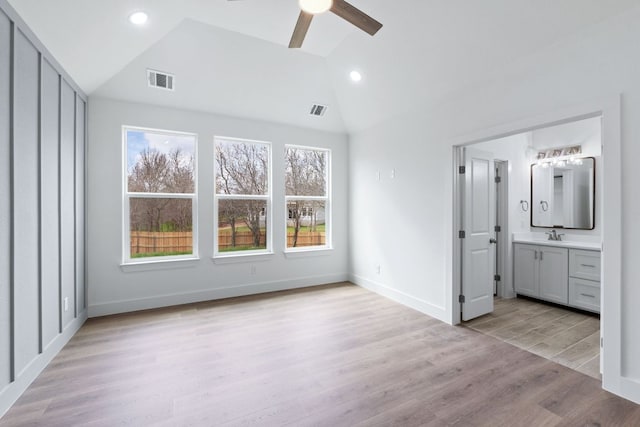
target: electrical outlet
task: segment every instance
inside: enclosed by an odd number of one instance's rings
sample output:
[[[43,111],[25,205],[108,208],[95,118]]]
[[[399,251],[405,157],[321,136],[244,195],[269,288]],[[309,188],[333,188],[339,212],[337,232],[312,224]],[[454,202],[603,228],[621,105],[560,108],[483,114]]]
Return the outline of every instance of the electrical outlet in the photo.
[[[65,312],[69,310],[69,299],[70,298],[66,297],[64,299],[63,307],[64,305],[64,310]]]
[[[378,181],[381,181],[381,175],[380,171],[377,171],[376,176]]]
[[[393,168],[392,170],[391,168],[390,177],[392,179],[394,179],[396,174],[395,168]]]
[[[378,275],[381,274],[381,266],[378,264],[376,267],[376,272]]]

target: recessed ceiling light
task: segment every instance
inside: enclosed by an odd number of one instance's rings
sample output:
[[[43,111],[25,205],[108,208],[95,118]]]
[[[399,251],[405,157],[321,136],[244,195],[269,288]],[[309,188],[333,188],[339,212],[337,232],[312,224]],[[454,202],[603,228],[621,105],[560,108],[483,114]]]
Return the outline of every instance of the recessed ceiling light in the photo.
[[[354,70],[350,72],[350,77],[352,81],[357,82],[361,81],[362,80],[362,76],[361,73],[355,70]]]
[[[315,14],[321,13],[325,12],[331,8],[334,0],[299,0],[299,5],[302,10],[308,13]]]
[[[129,17],[129,21],[135,25],[136,25],[140,26],[145,24],[146,23],[148,19],[148,15],[144,12],[138,11],[140,12],[135,12],[130,15]]]

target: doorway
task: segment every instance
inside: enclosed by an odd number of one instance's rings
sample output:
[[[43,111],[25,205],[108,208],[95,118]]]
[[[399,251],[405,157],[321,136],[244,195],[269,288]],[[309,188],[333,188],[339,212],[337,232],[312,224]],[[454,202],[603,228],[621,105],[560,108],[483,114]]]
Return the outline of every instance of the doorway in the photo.
[[[545,249],[530,252],[537,262],[547,258],[562,243],[542,241],[555,228],[575,240],[594,242],[590,249],[601,247],[603,236],[601,218],[589,228],[579,230],[571,226],[562,225],[562,213],[553,216],[555,222],[545,227],[534,227],[532,206],[533,165],[541,164],[541,153],[551,153],[545,166],[557,170],[570,169],[570,164],[581,162],[583,157],[592,156],[600,162],[602,142],[601,117],[595,116],[457,147],[457,163],[462,167],[457,169],[458,218],[456,222],[462,231],[459,235],[460,298],[461,320],[469,322],[468,326],[575,369],[583,369],[593,376],[599,375],[600,323],[597,315],[575,312],[580,306],[572,303],[570,293],[570,278],[568,272],[569,250],[563,247],[555,258],[561,258],[565,266],[562,274],[564,300],[558,305],[548,305],[549,300],[544,293],[534,295],[519,291],[516,282],[518,267],[514,267],[514,242],[542,245]],[[596,185],[595,163],[593,173],[593,190],[591,210],[600,212],[602,204],[602,185]],[[546,207],[553,206],[554,190],[558,209],[564,203],[569,203],[576,198],[558,195],[558,186],[551,186],[551,195]],[[543,283],[535,285],[547,290],[550,285],[548,269],[535,264],[536,274]],[[480,237],[493,244],[487,246],[493,253],[481,258],[478,244],[468,239]],[[574,151],[575,156],[555,156],[555,152],[565,154],[564,147],[577,142],[580,151]],[[485,177],[477,165],[484,161],[493,169],[491,175]],[[498,299],[479,305],[480,297],[490,294]],[[491,273],[491,287],[481,277],[486,274],[483,270]],[[485,224],[483,219],[488,215],[492,223]],[[522,295],[535,298],[523,300]],[[555,266],[551,260],[546,264]],[[482,209],[487,205],[486,214]]]

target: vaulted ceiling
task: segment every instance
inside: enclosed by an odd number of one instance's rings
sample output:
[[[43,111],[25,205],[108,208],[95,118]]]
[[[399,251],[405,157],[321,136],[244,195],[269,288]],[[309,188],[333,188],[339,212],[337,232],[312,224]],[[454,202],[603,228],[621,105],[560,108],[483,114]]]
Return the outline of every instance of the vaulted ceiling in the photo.
[[[499,69],[638,5],[636,0],[350,0],[352,4],[382,22],[384,26],[373,38],[332,14],[318,15],[314,19],[302,49],[292,50],[287,48],[299,11],[297,0],[108,0],[8,0],[67,71],[88,94],[283,123],[337,132],[353,132],[410,109],[436,105],[452,93],[489,78]],[[165,92],[147,88],[145,71],[148,67],[176,74],[176,92]],[[141,28],[129,24],[127,17],[135,10],[143,10],[149,14],[149,22]],[[327,113],[322,119],[307,115],[313,102],[330,105]],[[358,84],[348,80],[348,72],[358,69],[364,77]]]

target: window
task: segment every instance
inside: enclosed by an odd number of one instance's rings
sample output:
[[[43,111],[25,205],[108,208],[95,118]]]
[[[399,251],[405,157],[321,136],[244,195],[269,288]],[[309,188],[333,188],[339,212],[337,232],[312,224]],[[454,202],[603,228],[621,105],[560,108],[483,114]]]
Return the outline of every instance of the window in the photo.
[[[269,253],[272,249],[270,228],[271,224],[271,148],[269,143],[265,142],[216,137],[214,141],[215,150],[215,176],[214,219],[215,226],[214,256],[232,256],[242,254]]]
[[[169,259],[192,258],[197,256],[196,219],[196,154],[197,136],[192,134],[127,127],[123,127],[126,176],[124,180],[124,263],[132,262]]]
[[[286,146],[285,152],[286,220],[286,226],[287,250],[330,247],[330,172],[330,151],[325,149],[291,146]]]

